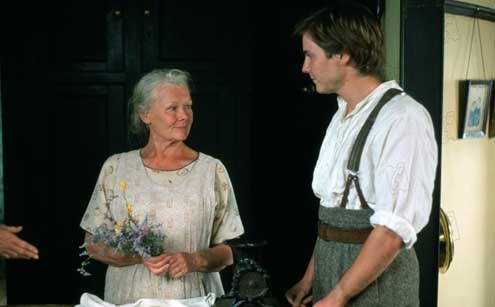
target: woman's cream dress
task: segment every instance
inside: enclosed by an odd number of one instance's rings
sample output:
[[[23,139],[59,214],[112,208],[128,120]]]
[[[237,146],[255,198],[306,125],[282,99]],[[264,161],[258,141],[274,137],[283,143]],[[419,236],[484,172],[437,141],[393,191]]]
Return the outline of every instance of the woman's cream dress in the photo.
[[[134,218],[141,220],[147,216],[151,222],[161,224],[161,229],[166,237],[163,243],[165,253],[178,252],[195,252],[237,237],[243,233],[243,227],[238,210],[233,189],[226,169],[220,161],[200,152],[198,159],[183,168],[173,171],[154,170],[144,166],[138,150],[129,152],[113,155],[104,163],[94,191],[81,223],[81,227],[90,233],[98,226],[109,221],[104,217],[107,210],[105,203],[109,202],[110,212],[115,220],[124,221],[126,216],[126,203],[131,203]],[[182,299],[203,296],[212,291],[218,296],[224,294],[219,273],[205,273],[193,272],[179,278],[154,275],[141,264],[122,267],[108,266],[105,285],[105,301],[115,304],[132,303],[142,298]],[[121,182],[126,182],[125,192],[121,188]]]

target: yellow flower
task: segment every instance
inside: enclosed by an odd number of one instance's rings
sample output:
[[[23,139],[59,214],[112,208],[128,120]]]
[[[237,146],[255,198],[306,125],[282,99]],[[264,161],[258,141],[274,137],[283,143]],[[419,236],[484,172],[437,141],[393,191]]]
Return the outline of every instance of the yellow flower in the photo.
[[[130,221],[129,218],[126,218],[125,223],[126,226],[129,226],[130,225]]]
[[[127,210],[129,214],[132,214],[133,208],[131,203],[129,201],[127,204]]]
[[[121,181],[120,186],[121,184],[121,190],[124,191],[126,190],[127,185],[126,181],[122,180],[124,181]]]
[[[114,231],[116,234],[120,234],[121,233],[121,229],[122,223],[121,221],[117,221],[115,227],[114,226]]]

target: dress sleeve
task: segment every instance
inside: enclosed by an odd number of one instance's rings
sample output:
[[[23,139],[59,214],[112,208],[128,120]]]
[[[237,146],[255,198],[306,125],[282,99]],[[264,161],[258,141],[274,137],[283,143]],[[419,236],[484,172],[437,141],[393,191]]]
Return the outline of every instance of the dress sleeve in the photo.
[[[112,214],[108,206],[118,191],[114,191],[116,175],[117,160],[114,155],[105,161],[102,167],[95,187],[88,205],[79,226],[89,233],[94,233],[94,230],[99,226],[105,224],[110,227],[112,227],[109,217]]]
[[[373,147],[377,149],[376,157],[377,165],[374,182],[376,194],[376,203],[373,214],[370,219],[371,224],[385,226],[399,235],[402,239],[406,248],[411,248],[417,239],[417,234],[428,222],[432,204],[432,196],[437,163],[437,147],[431,118],[423,107],[412,110],[408,110],[396,118],[387,129],[382,130],[374,139]]]
[[[243,225],[239,213],[233,187],[225,167],[219,160],[216,165],[215,176],[215,214],[213,224],[211,243],[212,245],[221,243],[238,237],[244,233]]]

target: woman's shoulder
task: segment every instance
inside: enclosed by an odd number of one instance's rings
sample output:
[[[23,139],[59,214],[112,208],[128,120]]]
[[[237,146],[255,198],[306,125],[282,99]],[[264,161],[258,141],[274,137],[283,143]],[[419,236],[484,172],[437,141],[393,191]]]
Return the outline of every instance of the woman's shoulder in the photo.
[[[198,160],[200,160],[206,162],[210,162],[210,163],[218,160],[218,159],[210,155],[203,152],[198,152]]]
[[[221,160],[205,153],[201,152],[199,152],[199,155],[198,160],[204,163],[211,164],[209,165],[213,165],[217,168],[215,169],[225,169],[225,167]]]
[[[104,165],[113,165],[115,166],[119,164],[124,161],[127,161],[131,159],[135,159],[139,154],[139,150],[132,150],[127,152],[115,153],[109,156],[104,163]]]

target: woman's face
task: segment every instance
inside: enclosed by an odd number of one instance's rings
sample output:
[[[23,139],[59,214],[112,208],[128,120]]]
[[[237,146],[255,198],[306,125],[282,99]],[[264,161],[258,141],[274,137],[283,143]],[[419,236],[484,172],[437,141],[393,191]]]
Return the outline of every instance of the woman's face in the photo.
[[[183,141],[187,139],[193,121],[192,100],[189,91],[186,87],[168,84],[157,87],[155,91],[155,99],[150,106],[149,111],[140,115],[144,123],[148,125],[150,133],[150,138],[165,141]]]

